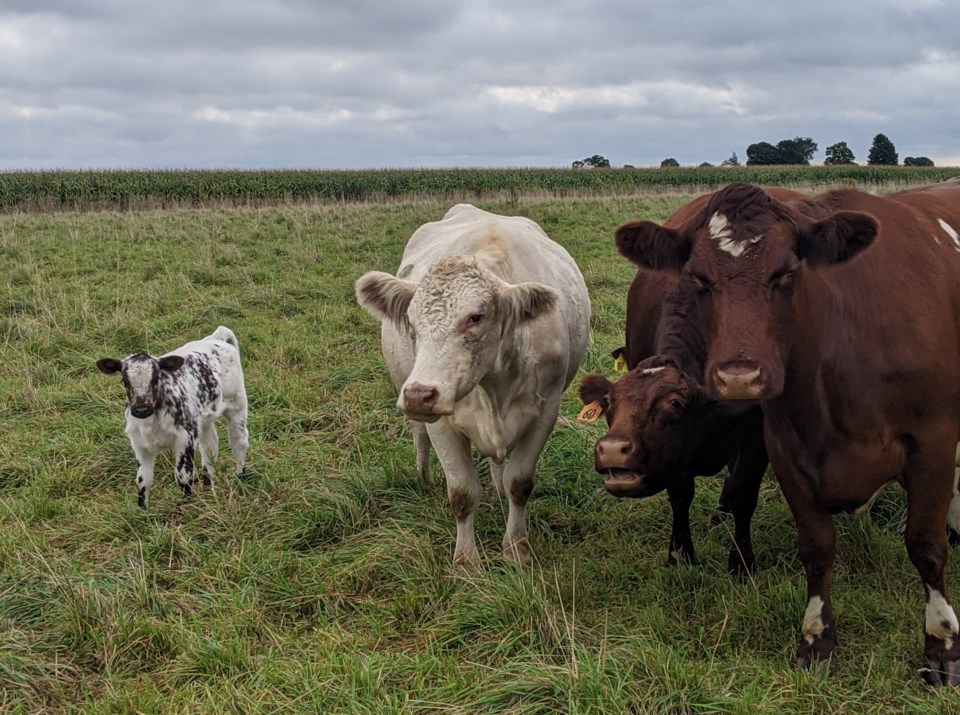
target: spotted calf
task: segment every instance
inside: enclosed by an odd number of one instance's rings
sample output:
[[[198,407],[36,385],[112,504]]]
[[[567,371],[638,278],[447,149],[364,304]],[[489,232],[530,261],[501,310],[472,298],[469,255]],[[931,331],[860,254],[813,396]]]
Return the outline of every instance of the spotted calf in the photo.
[[[184,494],[189,495],[194,481],[194,449],[199,446],[204,473],[202,478],[205,485],[211,485],[218,451],[218,438],[214,422],[222,416],[227,420],[230,447],[235,457],[237,475],[242,473],[248,448],[247,401],[237,339],[230,329],[220,326],[210,336],[189,343],[158,358],[139,352],[121,360],[106,358],[97,361],[97,368],[106,375],[120,374],[126,391],[125,430],[137,459],[138,506],[146,509],[157,455],[166,450],[172,450],[177,480]]]

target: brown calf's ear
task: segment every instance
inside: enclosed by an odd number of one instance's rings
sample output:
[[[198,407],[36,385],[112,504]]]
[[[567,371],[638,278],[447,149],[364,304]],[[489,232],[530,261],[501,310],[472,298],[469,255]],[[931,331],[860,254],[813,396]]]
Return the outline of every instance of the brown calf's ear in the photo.
[[[97,361],[96,365],[99,371],[105,374],[110,375],[116,374],[122,370],[122,361],[120,360],[108,358],[104,358]]]
[[[876,219],[868,214],[856,212],[839,212],[800,231],[797,242],[796,252],[798,257],[806,260],[811,267],[841,263],[846,261],[858,254],[872,243],[878,235],[880,228]]]
[[[161,369],[170,372],[174,372],[181,368],[185,361],[184,357],[177,355],[170,355],[159,358],[158,362]]]
[[[620,226],[614,233],[615,243],[620,254],[641,268],[670,271],[678,273],[689,258],[691,249],[690,239],[679,231],[648,221],[633,221]]]
[[[402,330],[409,327],[407,311],[418,284],[397,278],[387,273],[372,270],[364,275],[355,282],[355,293],[358,304],[379,320],[389,320]]]
[[[578,391],[581,401],[586,405],[595,402],[599,403],[604,412],[608,406],[608,395],[613,385],[608,379],[601,375],[597,374],[593,374],[582,377]]]

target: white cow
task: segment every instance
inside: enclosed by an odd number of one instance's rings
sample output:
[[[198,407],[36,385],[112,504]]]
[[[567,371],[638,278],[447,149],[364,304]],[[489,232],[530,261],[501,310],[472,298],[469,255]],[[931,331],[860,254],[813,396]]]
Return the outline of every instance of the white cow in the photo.
[[[429,480],[429,451],[432,442],[446,477],[448,497],[458,523],[454,562],[469,566],[479,560],[474,531],[474,512],[482,495],[470,445],[489,460],[496,492],[509,496],[509,514],[502,547],[507,557],[526,564],[531,560],[526,530],[525,505],[533,487],[536,462],[558,416],[561,395],[578,370],[587,346],[590,320],[590,301],[582,275],[568,252],[550,239],[536,223],[526,218],[499,216],[463,203],[451,208],[441,221],[424,224],[413,234],[404,251],[397,277],[381,272],[368,272],[356,282],[357,301],[380,321],[384,356],[392,379],[400,391],[398,406],[413,422],[419,473]]]

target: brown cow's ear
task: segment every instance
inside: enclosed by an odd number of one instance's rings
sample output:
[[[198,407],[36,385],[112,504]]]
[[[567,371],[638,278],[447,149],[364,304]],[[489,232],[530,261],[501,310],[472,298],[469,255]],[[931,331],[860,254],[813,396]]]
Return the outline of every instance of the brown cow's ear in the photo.
[[[858,254],[872,243],[879,233],[879,225],[876,219],[868,214],[856,212],[838,212],[832,216],[800,230],[796,252],[798,257],[806,260],[811,267],[841,263],[846,261]]]
[[[105,374],[110,375],[116,374],[122,370],[122,361],[115,359],[105,358],[97,361],[96,365],[99,371]]]
[[[161,369],[170,372],[174,372],[181,368],[185,361],[185,358],[179,355],[170,355],[159,358],[158,362]]]
[[[407,311],[418,284],[397,278],[387,273],[374,271],[365,274],[355,282],[355,291],[357,302],[373,316],[379,320],[389,320],[402,330],[406,330],[409,326]]]
[[[640,267],[655,270],[664,270],[678,273],[689,258],[691,249],[690,239],[680,232],[648,221],[635,221],[621,225],[614,233],[616,245],[621,255]]]
[[[586,405],[596,402],[599,403],[603,411],[606,411],[609,405],[608,395],[614,385],[602,375],[592,374],[582,377],[579,388],[579,395],[582,402]]]

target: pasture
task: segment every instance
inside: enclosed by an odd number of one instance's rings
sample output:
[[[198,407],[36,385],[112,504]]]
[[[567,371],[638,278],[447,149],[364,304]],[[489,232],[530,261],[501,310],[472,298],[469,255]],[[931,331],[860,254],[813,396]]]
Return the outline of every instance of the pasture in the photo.
[[[451,567],[455,524],[442,484],[425,488],[415,474],[413,444],[379,353],[379,326],[353,302],[353,281],[367,269],[395,271],[404,243],[418,225],[441,217],[450,203],[402,203],[0,216],[0,269],[4,276],[0,322],[0,708],[3,712],[606,713],[960,712],[960,695],[921,685],[923,592],[902,543],[904,501],[896,486],[883,493],[868,518],[839,517],[833,600],[840,632],[835,677],[790,669],[806,599],[792,520],[771,474],[764,480],[754,525],[758,571],[750,580],[732,581],[725,568],[732,523],[710,526],[721,480],[701,479],[691,516],[699,565],[664,566],[671,519],[664,494],[640,501],[600,497],[590,451],[602,427],[578,422],[575,385],[567,391],[558,424],[543,453],[528,511],[533,566],[520,568],[499,556],[506,506],[489,498],[476,512],[483,568],[471,573]],[[207,334],[220,323],[233,329],[239,340],[250,401],[250,449],[246,474],[235,480],[222,426],[217,487],[182,498],[169,459],[159,459],[149,511],[136,509],[135,458],[122,431],[123,387],[95,370],[94,360],[146,349],[155,355]],[[476,201],[484,209],[532,217],[579,262],[593,301],[592,342],[582,372],[613,373],[610,350],[622,344],[626,289],[635,270],[614,251],[611,232],[625,219],[663,220],[689,196],[659,196]],[[954,553],[949,593],[960,598],[960,570]]]

